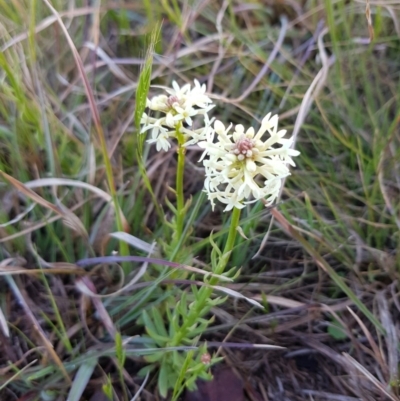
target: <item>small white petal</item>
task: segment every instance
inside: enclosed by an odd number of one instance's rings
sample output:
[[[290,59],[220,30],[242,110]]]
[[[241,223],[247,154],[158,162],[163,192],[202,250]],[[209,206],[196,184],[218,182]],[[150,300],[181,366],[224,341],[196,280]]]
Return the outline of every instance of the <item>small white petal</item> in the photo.
[[[244,132],[244,126],[241,124],[239,124],[235,126],[235,131],[240,134],[243,134]]]
[[[267,119],[263,119],[262,124],[262,126],[267,127],[265,128],[269,130],[274,129],[274,131],[276,131],[278,123],[278,115],[275,115],[271,118]]]
[[[225,127],[223,123],[221,121],[217,120],[216,120],[214,124],[214,128],[216,133],[219,134],[223,133],[225,131]]]
[[[247,170],[251,172],[255,172],[257,168],[257,167],[256,163],[252,160],[247,158],[246,161],[246,166]]]
[[[175,126],[175,122],[172,114],[171,113],[167,113],[166,118],[166,123],[170,128],[171,126],[171,128]]]
[[[254,138],[254,136],[255,132],[253,127],[250,127],[246,132],[246,137],[250,139]]]
[[[260,141],[262,137],[266,131],[266,128],[263,126],[262,125],[256,134],[254,138],[254,141]]]
[[[237,160],[237,156],[233,154],[227,154],[226,157],[226,159],[232,162],[235,162]]]
[[[271,112],[270,112],[262,119],[262,123],[261,125],[263,126],[269,124],[269,121],[271,116]]]
[[[179,92],[180,90],[180,88],[177,82],[175,81],[173,81],[172,84],[172,86],[175,91],[175,92]]]

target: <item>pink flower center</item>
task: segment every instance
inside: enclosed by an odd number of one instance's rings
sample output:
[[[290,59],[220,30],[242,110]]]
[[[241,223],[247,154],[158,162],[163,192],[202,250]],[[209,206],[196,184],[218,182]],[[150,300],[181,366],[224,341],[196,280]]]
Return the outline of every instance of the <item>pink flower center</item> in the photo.
[[[177,96],[169,96],[167,100],[168,105],[171,107],[173,107],[174,104],[177,103],[179,104],[179,100]]]
[[[252,151],[254,144],[253,140],[250,139],[243,135],[242,135],[238,141],[236,142],[232,151],[235,155],[237,155],[239,160],[244,160],[244,158],[253,156],[253,151]]]

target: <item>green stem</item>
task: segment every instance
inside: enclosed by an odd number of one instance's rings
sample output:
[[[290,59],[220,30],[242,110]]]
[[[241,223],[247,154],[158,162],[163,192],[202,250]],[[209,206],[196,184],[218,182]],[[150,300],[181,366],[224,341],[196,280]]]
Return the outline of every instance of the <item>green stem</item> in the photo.
[[[196,324],[197,320],[208,312],[207,307],[207,300],[211,297],[213,290],[211,286],[216,285],[219,281],[217,277],[212,277],[207,286],[202,286],[198,293],[197,299],[194,302],[195,304],[188,315],[185,319],[180,329],[176,334],[172,342],[171,346],[176,346],[180,345],[182,340],[187,337],[189,328]],[[231,253],[233,249],[240,218],[241,210],[236,208],[233,209],[228,237],[224,249],[223,253],[213,273],[221,275],[224,271],[229,261]]]
[[[183,145],[185,141],[183,135],[180,131],[179,125],[176,130],[176,134],[178,141],[178,160],[177,164],[176,185],[177,209],[176,221],[176,225],[175,242],[178,243],[182,235],[184,226],[184,217],[185,215],[184,210],[185,204],[183,187],[184,169],[186,149]]]
[[[231,252],[233,249],[235,241],[241,213],[241,209],[234,208],[232,213],[230,226],[227,241],[224,248],[223,254],[214,273],[217,274],[221,274],[223,273],[228,262],[230,258]]]

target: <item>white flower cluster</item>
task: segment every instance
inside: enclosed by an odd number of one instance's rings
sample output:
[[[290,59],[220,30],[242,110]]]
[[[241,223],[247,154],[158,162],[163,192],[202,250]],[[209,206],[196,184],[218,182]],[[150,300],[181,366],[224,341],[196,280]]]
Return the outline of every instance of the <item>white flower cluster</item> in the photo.
[[[190,84],[186,84],[181,89],[175,81],[172,83],[173,89],[166,89],[167,95],[159,95],[147,101],[146,107],[151,110],[160,112],[166,114],[159,118],[154,118],[144,113],[141,119],[142,128],[141,133],[151,130],[151,139],[148,140],[149,143],[156,143],[156,147],[157,151],[163,150],[167,151],[171,145],[168,139],[177,137],[177,129],[184,137],[186,146],[197,143],[199,141],[204,140],[211,126],[211,122],[208,117],[208,111],[214,107],[210,98],[205,94],[206,90],[205,84],[202,85],[195,79],[193,89]],[[193,122],[192,117],[198,115],[204,115],[204,127],[195,130],[191,129]]]
[[[226,205],[225,212],[234,208],[243,208],[245,204],[254,202],[260,199],[266,198],[268,204],[272,203],[278,196],[283,178],[290,174],[287,164],[295,165],[291,157],[299,155],[298,151],[291,149],[292,139],[284,139],[287,130],[278,130],[278,116],[269,114],[262,120],[261,126],[256,134],[252,126],[245,132],[243,125],[236,125],[233,134],[229,134],[232,124],[227,129],[220,120],[214,123],[214,130],[210,130],[205,141],[199,142],[199,146],[205,150],[202,157],[206,175],[205,188],[213,208],[215,198]],[[268,131],[269,137],[263,140],[263,136]],[[252,196],[253,201],[245,201]],[[281,147],[272,147],[279,144]]]
[[[264,117],[260,128],[256,134],[252,126],[245,132],[243,125],[236,125],[233,133],[229,133],[232,127],[232,123],[227,129],[221,121],[215,121],[213,128],[207,113],[214,107],[211,100],[206,94],[206,87],[195,80],[193,89],[189,83],[180,88],[174,80],[172,89],[166,89],[167,95],[159,95],[147,101],[147,107],[151,110],[162,113],[161,117],[155,118],[144,113],[141,120],[143,127],[141,133],[151,130],[151,138],[147,142],[156,144],[157,151],[163,150],[167,151],[170,147],[170,138],[184,139],[184,147],[196,143],[205,150],[201,159],[204,165],[206,174],[205,189],[214,210],[215,198],[226,205],[225,212],[235,208],[242,208],[247,204],[264,198],[269,206],[278,196],[282,183],[282,179],[290,174],[288,164],[295,166],[292,157],[299,155],[298,151],[291,149],[293,139],[284,139],[287,130],[278,130],[278,116],[269,114]],[[193,116],[202,115],[205,120],[200,129],[193,129]],[[264,138],[265,132],[269,133],[268,137]]]

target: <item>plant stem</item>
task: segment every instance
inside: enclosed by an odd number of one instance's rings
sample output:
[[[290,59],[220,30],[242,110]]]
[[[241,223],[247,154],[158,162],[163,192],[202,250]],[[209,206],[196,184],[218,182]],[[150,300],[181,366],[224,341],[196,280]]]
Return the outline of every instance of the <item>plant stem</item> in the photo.
[[[176,221],[176,225],[175,242],[178,243],[180,239],[183,232],[184,222],[184,207],[185,205],[183,187],[184,169],[186,149],[183,145],[184,145],[184,139],[183,135],[180,131],[180,126],[178,125],[176,129],[176,134],[178,141],[178,160],[177,164],[176,185],[177,209]]]
[[[175,335],[171,346],[176,346],[180,345],[182,340],[186,338],[190,327],[191,327],[195,324],[197,320],[208,312],[207,307],[207,300],[211,297],[213,290],[212,286],[218,283],[218,277],[212,277],[207,286],[202,286],[198,293],[197,299],[195,299],[193,308],[190,311],[179,330]],[[241,209],[234,208],[233,210],[228,237],[224,249],[223,253],[216,267],[213,272],[219,275],[223,273],[229,261],[234,245],[241,212]]]
[[[241,209],[234,208],[232,213],[230,226],[227,241],[224,248],[223,254],[216,268],[214,273],[219,275],[223,273],[228,262],[230,258],[231,252],[233,249],[237,232],[237,226],[238,228],[241,213]],[[214,278],[212,279],[219,280]]]

